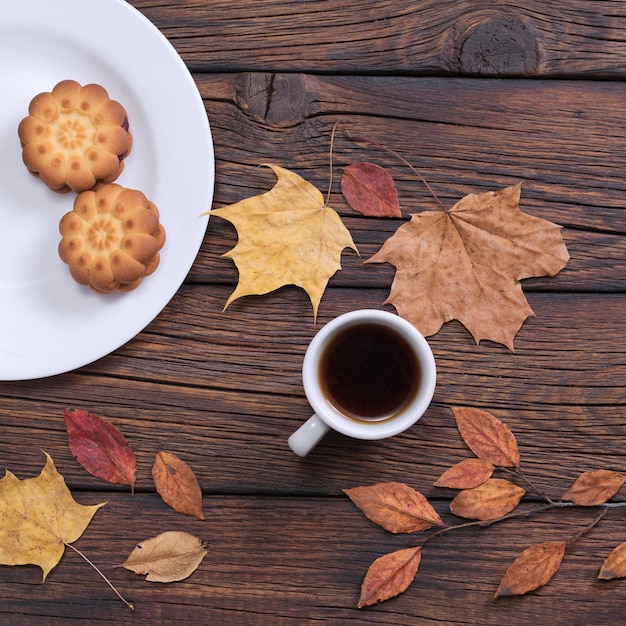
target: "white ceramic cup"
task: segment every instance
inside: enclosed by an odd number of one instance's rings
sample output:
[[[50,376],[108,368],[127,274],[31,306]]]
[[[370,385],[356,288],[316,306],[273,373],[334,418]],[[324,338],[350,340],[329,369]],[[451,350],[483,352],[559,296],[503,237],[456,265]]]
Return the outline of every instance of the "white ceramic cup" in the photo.
[[[298,455],[304,457],[314,448],[331,428],[343,434],[357,439],[370,440],[382,439],[401,433],[414,424],[423,414],[432,400],[436,383],[436,365],[430,346],[419,331],[409,322],[395,314],[381,310],[365,309],[350,312],[336,318],[324,326],[312,340],[306,352],[303,364],[303,383],[307,398],[315,413],[288,438],[289,447]],[[402,407],[394,414],[383,419],[354,419],[337,408],[328,396],[321,381],[320,363],[327,347],[341,333],[350,327],[364,324],[381,325],[398,333],[415,356],[418,367],[419,382]]]

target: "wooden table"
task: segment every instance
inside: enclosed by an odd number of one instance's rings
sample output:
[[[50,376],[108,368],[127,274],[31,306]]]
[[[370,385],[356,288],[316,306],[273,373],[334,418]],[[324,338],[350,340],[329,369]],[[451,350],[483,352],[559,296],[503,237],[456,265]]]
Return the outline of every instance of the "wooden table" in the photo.
[[[232,225],[212,217],[199,256],[181,289],[157,319],[125,346],[87,367],[48,379],[0,383],[1,464],[22,479],[38,475],[48,451],[80,504],[108,501],[77,543],[136,607],[132,613],[76,554],[68,552],[42,585],[39,567],[0,567],[1,624],[312,624],[623,624],[626,610],[626,581],[597,581],[601,561],[626,538],[625,509],[614,509],[568,551],[560,570],[548,585],[523,597],[492,599],[506,567],[531,543],[568,539],[592,522],[598,511],[576,507],[449,533],[428,543],[416,580],[401,596],[370,608],[356,609],[362,577],[376,557],[416,543],[415,536],[393,535],[364,518],[341,489],[387,481],[404,482],[426,495],[448,525],[460,522],[447,509],[454,492],[432,487],[441,472],[470,455],[455,426],[451,406],[487,409],[510,427],[519,442],[524,472],[554,498],[559,498],[581,472],[599,469],[626,471],[626,292],[626,91],[626,4],[614,1],[526,2],[403,0],[319,0],[315,2],[195,0],[130,1],[168,37],[190,69],[206,105],[216,148],[215,208],[271,189],[275,176],[258,164],[271,162],[293,170],[325,191],[329,181],[329,139],[334,124],[393,148],[417,168],[449,207],[464,196],[523,182],[521,209],[561,225],[571,260],[555,278],[525,279],[523,289],[536,316],[528,319],[515,339],[515,352],[487,340],[476,346],[466,328],[452,321],[429,339],[440,371],[434,401],[420,422],[404,434],[381,442],[358,442],[332,433],[304,460],[290,452],[286,437],[311,414],[300,383],[304,349],[319,328],[338,314],[364,307],[383,308],[394,274],[393,266],[363,264],[411,213],[436,208],[430,195],[407,168],[386,152],[351,142],[339,130],[334,147],[335,180],[330,201],[352,233],[362,256],[346,250],[323,298],[316,325],[307,295],[295,286],[264,295],[242,298],[221,311],[238,278],[233,262],[221,256],[238,241]],[[64,407],[85,408],[116,423],[134,448],[139,464],[136,495],[88,475],[70,454],[63,422]],[[118,566],[137,543],[165,530],[185,530],[207,540],[209,552],[199,569],[184,582],[157,585]],[[368,219],[351,210],[340,193],[339,176],[345,166],[359,160],[376,162],[394,174],[404,214],[403,220]],[[154,455],[163,448],[176,453],[196,471],[204,494],[205,522],[176,513],[155,492],[150,473]],[[528,495],[521,506],[535,507],[538,498]]]

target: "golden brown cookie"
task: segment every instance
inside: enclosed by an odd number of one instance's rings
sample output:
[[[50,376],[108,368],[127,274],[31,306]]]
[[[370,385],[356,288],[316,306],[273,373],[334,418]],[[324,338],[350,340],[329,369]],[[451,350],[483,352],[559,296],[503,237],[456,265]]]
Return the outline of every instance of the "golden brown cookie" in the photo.
[[[109,183],[97,189],[83,192],[77,196],[72,210],[62,217],[59,227],[62,239],[59,245],[59,256],[69,267],[72,276],[78,283],[89,286],[97,292],[129,291],[137,287],[143,278],[156,270],[160,260],[159,252],[165,241],[165,231],[159,220],[158,208],[140,191],[125,188],[115,183]]]
[[[92,188],[99,182],[112,182],[122,173],[125,158],[131,150],[132,140],[126,111],[120,103],[109,98],[107,91],[101,85],[91,84],[83,86],[72,80],[60,81],[50,92],[42,93],[34,97],[29,106],[29,115],[20,122],[18,129],[23,161],[29,171],[40,178],[52,190],[63,193],[70,191],[81,192]]]

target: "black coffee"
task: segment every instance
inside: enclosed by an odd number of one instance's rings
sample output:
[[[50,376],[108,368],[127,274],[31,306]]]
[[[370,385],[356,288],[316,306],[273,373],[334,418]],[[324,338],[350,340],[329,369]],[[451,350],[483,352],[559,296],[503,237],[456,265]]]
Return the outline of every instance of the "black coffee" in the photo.
[[[379,324],[366,322],[347,327],[332,338],[322,353],[318,373],[320,385],[331,404],[344,415],[357,420],[383,420],[394,416],[413,400],[420,385],[421,371],[417,357],[403,336],[393,329]]]

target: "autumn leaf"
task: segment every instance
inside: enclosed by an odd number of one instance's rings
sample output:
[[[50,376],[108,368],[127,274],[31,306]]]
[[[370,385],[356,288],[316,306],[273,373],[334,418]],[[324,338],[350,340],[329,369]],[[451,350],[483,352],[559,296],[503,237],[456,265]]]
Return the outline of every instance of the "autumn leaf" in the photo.
[[[509,567],[501,581],[494,597],[518,595],[523,595],[544,585],[550,581],[559,568],[565,553],[567,543],[563,541],[554,541],[533,545],[522,552]]]
[[[561,234],[561,227],[546,220],[526,214],[519,209],[521,184],[493,192],[469,194],[447,211],[425,211],[411,216],[410,222],[401,226],[366,263],[390,263],[397,268],[387,303],[391,303],[402,317],[410,321],[426,336],[436,334],[444,323],[456,319],[468,329],[476,343],[488,339],[506,346],[513,351],[514,338],[526,318],[534,314],[524,295],[519,280],[531,277],[556,275],[567,263],[569,255]]]
[[[607,557],[604,561],[597,578],[607,580],[617,578],[622,578],[626,576],[626,541],[615,548]]]
[[[386,530],[393,533],[411,533],[426,529],[443,523],[439,515],[422,494],[408,486],[398,482],[388,482],[375,485],[342,490],[363,513],[366,517]]]
[[[567,492],[563,495],[562,500],[570,501],[581,506],[595,506],[606,502],[617,493],[626,480],[625,477],[617,472],[606,470],[596,470],[580,474]]]
[[[487,521],[499,518],[511,512],[519,503],[526,490],[504,479],[497,479],[491,478],[478,487],[463,490],[451,501],[449,508],[452,513],[463,518]]]
[[[134,548],[124,563],[123,567],[138,574],[145,575],[147,581],[165,583],[183,580],[192,574],[197,569],[207,552],[205,543],[198,538],[186,532],[176,531],[168,531],[140,543]]]
[[[457,489],[470,489],[479,486],[488,480],[492,475],[495,467],[488,461],[478,458],[469,458],[458,463],[442,474],[433,486]]]
[[[235,290],[228,299],[224,308],[239,297],[255,294],[266,294],[285,285],[293,284],[305,290],[309,296],[316,317],[319,304],[328,282],[335,272],[341,269],[340,260],[343,249],[349,247],[358,252],[350,234],[334,209],[325,205],[321,192],[313,185],[292,171],[269,164],[279,180],[270,191],[215,210],[209,212],[229,221],[235,226],[239,237],[237,245],[224,255],[234,260],[239,272],[239,280]]]
[[[382,217],[402,217],[397,192],[394,181],[384,168],[371,163],[359,162],[350,165],[345,168],[341,183],[342,193],[351,207],[357,211],[367,216]]]
[[[111,483],[129,485],[133,491],[136,479],[136,457],[121,432],[109,421],[83,410],[66,409],[64,415],[70,450],[78,462],[90,473],[95,476]]]
[[[73,543],[82,535],[95,514],[105,503],[89,506],[80,505],[73,498],[61,474],[59,474],[51,457],[46,453],[46,463],[38,477],[20,480],[8,471],[0,481],[0,563],[6,565],[22,565],[31,564],[39,566],[42,570],[44,580],[52,569],[58,564],[65,550],[65,546]]]
[[[510,429],[502,422],[494,416],[486,411],[472,408],[454,407],[453,411],[461,437],[476,456],[498,467],[520,467],[520,456],[516,440]]]
[[[195,474],[187,464],[171,452],[161,451],[156,455],[152,470],[152,474],[157,491],[164,501],[168,505],[178,512],[194,516],[201,520],[205,519],[202,512],[202,492]]]
[[[361,608],[390,599],[405,591],[414,579],[420,564],[422,551],[420,547],[399,550],[382,556],[375,560],[369,568],[363,581],[357,607]]]

